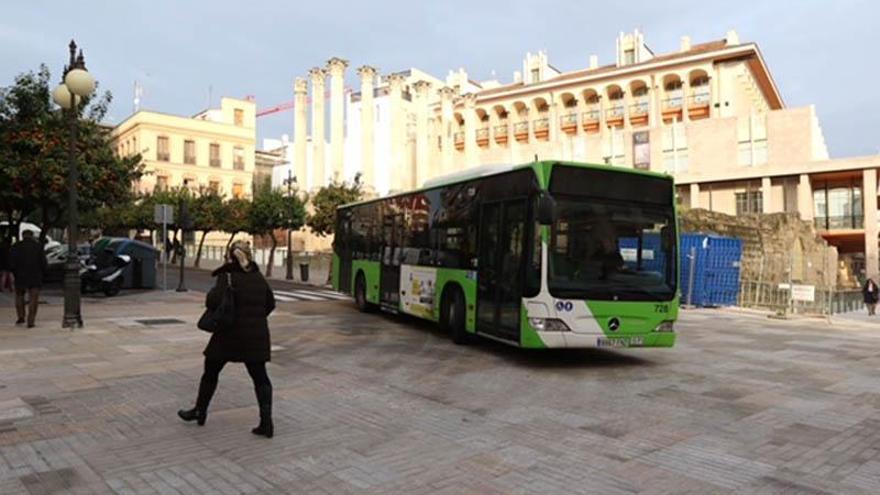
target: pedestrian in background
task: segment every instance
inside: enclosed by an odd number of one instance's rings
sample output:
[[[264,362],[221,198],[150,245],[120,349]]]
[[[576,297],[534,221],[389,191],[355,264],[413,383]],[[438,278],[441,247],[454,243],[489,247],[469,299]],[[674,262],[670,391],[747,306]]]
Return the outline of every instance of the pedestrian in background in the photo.
[[[13,290],[13,276],[11,270],[11,262],[10,258],[11,254],[11,244],[9,238],[4,237],[0,242],[0,292],[4,292],[8,289],[11,293]]]
[[[178,411],[179,417],[185,421],[196,421],[200,425],[204,425],[209,404],[218,384],[219,374],[227,362],[243,362],[253,382],[259,408],[260,424],[251,433],[271,438],[275,432],[272,417],[272,385],[266,372],[266,364],[270,359],[270,338],[267,317],[276,307],[272,290],[254,262],[250,248],[245,241],[235,241],[228,251],[225,264],[211,273],[216,279],[215,285],[207,295],[206,304],[207,309],[216,309],[221,303],[225,291],[230,281],[234,291],[235,323],[232,328],[214,332],[204,352],[204,372],[200,381],[196,403],[193,409]]]
[[[38,307],[39,294],[47,264],[44,247],[34,236],[34,232],[26,229],[22,234],[22,240],[13,245],[10,251],[10,262],[14,278],[17,319],[16,324],[25,323],[25,315],[27,318],[27,327],[32,329],[35,325],[35,319]],[[25,310],[25,297],[28,297],[27,314]]]
[[[868,315],[875,315],[875,311],[878,300],[878,285],[870,278],[868,278],[863,288],[863,299],[868,311]]]

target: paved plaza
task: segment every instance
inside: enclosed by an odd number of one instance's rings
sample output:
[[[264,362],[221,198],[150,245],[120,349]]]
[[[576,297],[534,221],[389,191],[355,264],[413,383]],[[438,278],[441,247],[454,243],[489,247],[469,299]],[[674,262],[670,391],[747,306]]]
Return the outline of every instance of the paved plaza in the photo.
[[[204,294],[194,291],[185,294],[152,292],[85,300],[86,329],[70,332],[59,329],[61,302],[58,292],[45,294],[37,329],[11,326],[14,312],[7,293],[0,300],[0,494],[87,493],[366,493],[370,494],[647,493],[880,493],[880,325],[865,318],[773,320],[754,313],[696,309],[682,313],[679,346],[666,350],[528,352],[486,342],[459,348],[429,325],[408,319],[356,313],[348,300],[284,301],[270,319],[275,347],[269,371],[276,387],[276,438],[268,440],[249,433],[259,418],[251,385],[243,366],[227,366],[204,428],[178,421],[175,410],[193,402],[207,335],[194,328]]]

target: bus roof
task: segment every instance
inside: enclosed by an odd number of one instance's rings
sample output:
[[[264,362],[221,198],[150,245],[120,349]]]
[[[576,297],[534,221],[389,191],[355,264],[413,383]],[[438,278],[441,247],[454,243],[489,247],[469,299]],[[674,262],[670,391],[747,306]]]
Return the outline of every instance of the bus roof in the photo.
[[[583,168],[600,169],[621,173],[655,177],[672,180],[672,176],[668,174],[630,168],[616,167],[609,165],[567,161],[547,160],[545,161],[537,161],[516,165],[485,165],[430,179],[424,183],[423,187],[376,198],[368,199],[341,205],[337,209],[346,208],[419,192],[470,181],[475,179],[499,175],[527,168],[531,168],[537,172],[553,165],[563,165]]]

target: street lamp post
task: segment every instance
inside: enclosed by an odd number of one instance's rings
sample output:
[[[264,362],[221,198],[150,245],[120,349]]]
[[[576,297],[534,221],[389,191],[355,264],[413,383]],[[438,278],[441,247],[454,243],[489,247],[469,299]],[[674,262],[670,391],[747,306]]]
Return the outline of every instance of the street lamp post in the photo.
[[[292,247],[292,232],[290,228],[288,228],[287,237],[287,251],[286,274],[286,280],[293,280],[293,270]],[[288,169],[288,175],[284,182],[287,186],[288,199],[292,197],[292,185],[297,182],[296,177],[292,175],[292,167]]]
[[[184,189],[179,200],[179,221],[181,229],[179,246],[180,246],[179,256],[180,262],[180,271],[179,284],[176,290],[178,292],[185,292],[188,290],[185,285],[185,263],[186,249],[185,244],[186,240],[185,235],[189,220],[188,215],[188,208],[187,201],[184,195],[188,196],[189,191],[188,186],[188,179],[184,179],[183,185]]]
[[[95,79],[86,69],[82,49],[77,55],[77,45],[72,39],[69,45],[69,62],[64,69],[61,84],[52,91],[53,101],[66,112],[69,125],[68,162],[68,253],[65,265],[64,286],[64,310],[62,327],[71,329],[83,326],[81,311],[79,262],[77,254],[78,236],[78,195],[77,191],[78,173],[76,158],[77,122],[80,103],[82,99],[91,95],[95,88]]]

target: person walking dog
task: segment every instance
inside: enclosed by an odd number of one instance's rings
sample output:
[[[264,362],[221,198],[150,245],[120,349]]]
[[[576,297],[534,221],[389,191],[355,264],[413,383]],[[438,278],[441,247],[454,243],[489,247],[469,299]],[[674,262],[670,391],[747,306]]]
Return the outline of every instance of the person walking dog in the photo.
[[[215,285],[209,292],[206,299],[206,307],[211,310],[221,306],[227,287],[230,283],[234,292],[234,325],[214,332],[205,350],[204,372],[200,380],[195,408],[178,411],[179,417],[185,421],[196,421],[199,426],[206,423],[208,406],[217,387],[220,372],[227,362],[243,362],[253,382],[259,409],[260,423],[251,433],[271,438],[275,433],[272,418],[272,385],[266,371],[266,363],[270,361],[270,336],[267,317],[275,308],[275,301],[272,290],[254,262],[250,248],[246,242],[238,241],[230,246],[225,264],[211,273],[216,279]]]
[[[42,285],[43,276],[47,266],[47,261],[43,245],[36,239],[32,230],[24,230],[22,234],[22,240],[13,245],[10,252],[10,263],[13,274],[15,289],[15,301],[17,316],[16,324],[23,324],[27,316],[27,328],[33,328],[38,307],[40,290]],[[29,299],[26,312],[25,298]]]
[[[875,315],[875,311],[878,300],[878,285],[870,277],[866,282],[863,288],[863,299],[868,311],[868,315]]]

